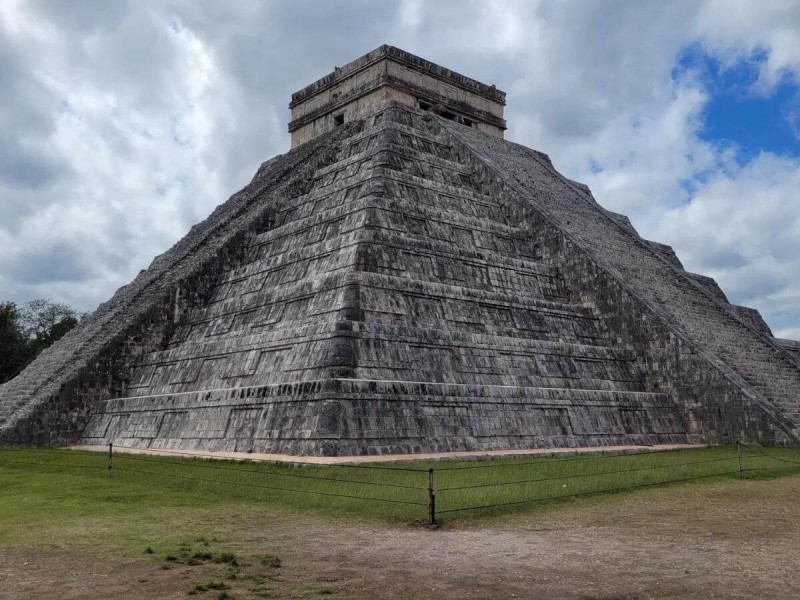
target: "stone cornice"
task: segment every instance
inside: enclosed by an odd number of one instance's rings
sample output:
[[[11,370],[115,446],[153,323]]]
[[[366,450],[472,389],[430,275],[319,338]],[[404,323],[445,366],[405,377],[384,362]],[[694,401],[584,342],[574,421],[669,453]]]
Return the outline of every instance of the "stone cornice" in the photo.
[[[383,60],[391,60],[406,67],[430,77],[437,79],[504,106],[506,93],[493,86],[487,85],[431,62],[393,46],[383,45],[376,49],[340,68],[293,94],[288,108],[293,107],[324,91],[359,72]]]
[[[338,97],[334,100],[290,122],[287,129],[290,133],[376,90],[386,86],[405,91],[416,97],[421,97],[429,101],[433,104],[440,104],[474,120],[490,124],[503,130],[507,129],[505,120],[489,112],[478,109],[467,103],[447,98],[432,91],[415,85],[410,82],[382,73],[375,79],[365,83]]]

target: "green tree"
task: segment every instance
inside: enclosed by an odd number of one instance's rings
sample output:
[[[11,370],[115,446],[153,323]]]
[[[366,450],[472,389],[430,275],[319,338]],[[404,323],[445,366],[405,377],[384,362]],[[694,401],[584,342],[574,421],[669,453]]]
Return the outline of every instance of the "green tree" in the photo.
[[[7,381],[23,368],[32,358],[29,344],[20,326],[18,309],[15,303],[11,302],[0,303],[0,383]]]
[[[85,315],[79,313],[67,304],[54,302],[46,299],[35,299],[25,304],[20,308],[13,302],[0,303],[0,383],[10,380],[26,366],[44,349],[59,339],[77,324]]]
[[[24,305],[19,312],[19,320],[22,330],[37,354],[42,350],[56,341],[76,325],[83,316],[67,304],[55,302],[43,298],[32,300]]]

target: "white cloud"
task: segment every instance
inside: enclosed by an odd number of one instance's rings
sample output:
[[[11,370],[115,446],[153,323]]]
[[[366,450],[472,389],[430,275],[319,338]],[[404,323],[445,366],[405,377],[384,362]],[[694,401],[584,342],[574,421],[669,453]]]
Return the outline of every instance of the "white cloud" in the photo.
[[[774,330],[775,337],[780,338],[794,340],[800,340],[800,328],[785,328],[783,329]]]
[[[732,299],[760,307],[781,334],[797,329],[800,319],[799,274],[800,205],[791,196],[798,183],[799,160],[763,153],[743,167],[733,159],[736,147],[705,142],[700,135],[711,91],[691,72],[674,73],[682,50],[695,44],[727,66],[757,59],[760,77],[752,92],[768,96],[782,78],[800,80],[800,7],[796,2],[732,0],[658,2],[504,1],[374,3],[370,1],[258,3],[172,0],[159,4],[3,2],[0,6],[0,55],[10,66],[0,78],[4,101],[0,113],[0,235],[0,288],[14,300],[46,295],[91,309],[249,179],[259,162],[288,148],[286,105],[290,92],[381,43],[391,43],[508,91],[509,138],[548,153],[565,175],[589,183],[601,204],[629,215],[643,236],[673,245],[688,268],[716,276]],[[787,119],[800,110],[788,106]]]
[[[792,0],[771,0],[760,2],[753,2],[749,0],[710,0],[702,5],[696,23],[696,32],[708,48],[730,64],[743,57],[764,52],[767,56],[760,68],[760,75],[757,89],[762,93],[767,93],[786,75],[797,79],[800,74],[800,46],[797,42],[798,27],[800,23],[800,4]]]
[[[701,133],[710,92],[693,72],[675,72],[678,56],[690,45],[701,43],[704,50],[729,66],[758,57],[761,73],[753,93],[767,94],[779,77],[797,73],[800,63],[785,34],[800,30],[800,15],[796,8],[782,3],[619,3],[560,3],[543,3],[536,8],[534,32],[516,54],[530,58],[515,62],[516,75],[509,99],[510,138],[549,153],[557,167],[568,176],[588,183],[603,206],[628,215],[644,237],[673,245],[688,269],[717,277],[732,301],[756,306],[784,333],[787,324],[800,322],[800,298],[797,293],[800,276],[800,237],[795,235],[800,219],[800,203],[794,200],[800,160],[764,152],[743,168],[735,162],[736,146],[703,141]],[[531,23],[529,4],[515,4],[518,20]]]
[[[102,299],[146,265],[158,253],[185,234],[190,224],[204,217],[230,193],[221,183],[216,130],[227,125],[234,105],[226,90],[227,77],[217,66],[213,53],[195,34],[167,15],[143,15],[135,25],[148,27],[148,35],[157,39],[169,58],[163,72],[154,72],[148,91],[131,84],[109,85],[108,77],[92,78],[84,63],[72,64],[72,52],[93,54],[108,46],[113,55],[114,36],[128,37],[125,32],[93,33],[71,41],[71,52],[63,53],[63,44],[41,44],[39,38],[33,39],[40,55],[31,78],[48,93],[52,103],[51,130],[40,142],[69,166],[70,176],[40,192],[37,209],[19,217],[13,225],[12,242],[0,249],[0,265],[5,273],[17,273],[2,283],[17,297],[51,295],[56,284],[63,298],[84,307]],[[2,197],[22,199],[31,195],[5,187]],[[21,274],[21,270],[43,270],[39,276]],[[21,30],[20,44],[31,43],[25,31]],[[115,61],[106,68],[123,66]]]
[[[398,14],[401,25],[405,27],[415,28],[419,26],[421,22],[421,13],[422,0],[401,0]]]
[[[699,186],[691,203],[667,211],[656,229],[659,238],[672,240],[681,250],[688,267],[716,278],[728,295],[742,303],[757,306],[769,317],[776,318],[784,313],[795,315],[800,304],[800,209],[797,199],[797,191],[800,187],[800,161],[764,153],[743,167],[734,168],[725,173],[717,172],[707,181]]]

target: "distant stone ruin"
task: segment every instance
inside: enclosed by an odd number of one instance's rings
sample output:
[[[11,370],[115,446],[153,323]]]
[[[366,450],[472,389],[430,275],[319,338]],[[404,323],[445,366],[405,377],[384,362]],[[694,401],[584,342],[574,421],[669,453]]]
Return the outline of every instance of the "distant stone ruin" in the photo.
[[[262,164],[252,181],[73,330],[0,390],[0,442],[35,444],[118,444],[137,447],[339,455],[657,443],[752,441],[800,445],[800,343],[775,339],[757,311],[730,304],[713,279],[686,272],[670,247],[641,238],[628,220],[599,206],[586,186],[559,175],[546,155],[503,139],[505,93],[390,46],[382,46],[292,95],[292,150]]]

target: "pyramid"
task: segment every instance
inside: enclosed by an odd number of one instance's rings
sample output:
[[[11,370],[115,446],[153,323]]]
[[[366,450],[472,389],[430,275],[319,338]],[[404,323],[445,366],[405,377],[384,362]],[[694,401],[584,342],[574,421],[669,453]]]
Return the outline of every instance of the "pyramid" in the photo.
[[[116,444],[124,446],[317,455],[344,455],[551,447],[743,441],[800,445],[800,343],[776,339],[756,310],[732,305],[712,279],[685,271],[670,247],[643,239],[626,218],[600,207],[586,186],[559,175],[546,155],[503,139],[505,93],[391,46],[382,46],[297,92],[292,98],[292,150],[263,163],[249,184],[223,204],[12,381],[0,386],[0,442],[31,444]]]

